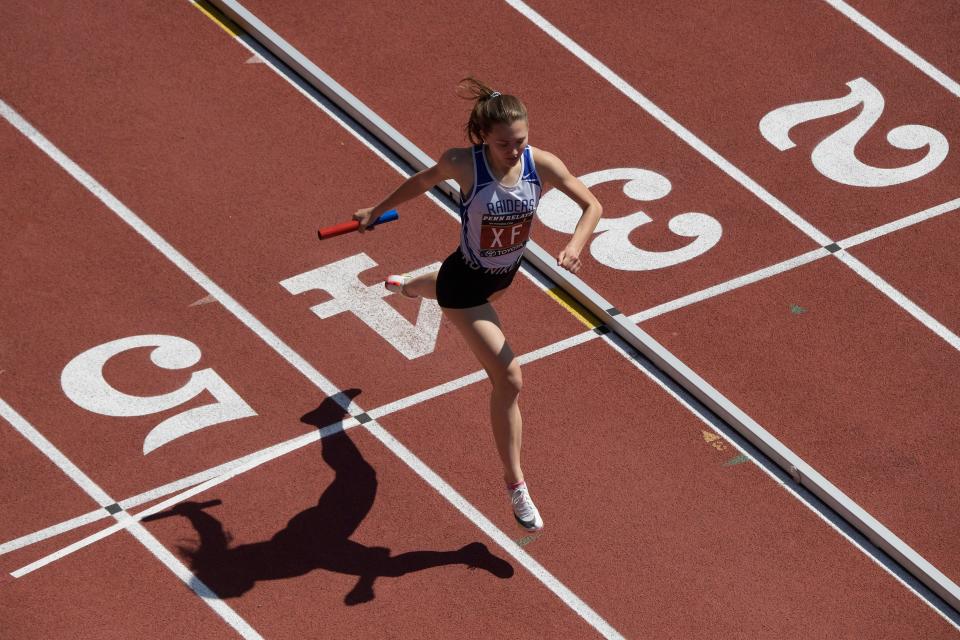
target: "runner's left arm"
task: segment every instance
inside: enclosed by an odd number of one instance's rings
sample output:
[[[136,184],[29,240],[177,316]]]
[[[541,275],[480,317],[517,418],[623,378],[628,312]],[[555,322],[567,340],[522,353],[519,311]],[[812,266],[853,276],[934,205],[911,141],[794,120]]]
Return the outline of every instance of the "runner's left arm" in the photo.
[[[580,255],[583,248],[592,235],[602,215],[602,206],[595,196],[577,177],[570,173],[562,161],[553,154],[537,149],[535,162],[544,184],[544,190],[550,187],[555,187],[573,200],[581,208],[582,213],[571,238],[563,250],[558,255],[558,265],[574,273],[578,272],[582,266]]]

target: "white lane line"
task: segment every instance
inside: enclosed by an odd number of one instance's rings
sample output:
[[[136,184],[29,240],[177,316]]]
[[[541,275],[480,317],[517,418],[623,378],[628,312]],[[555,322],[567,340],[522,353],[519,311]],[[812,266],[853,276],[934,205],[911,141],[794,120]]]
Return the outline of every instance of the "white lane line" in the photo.
[[[831,255],[827,249],[817,249],[812,251],[693,293],[636,313],[630,316],[631,321],[639,323],[653,318],[717,296],[786,272]],[[877,227],[837,242],[838,246],[845,249],[865,243],[934,218],[960,209],[960,197]],[[921,310],[920,315],[930,319],[934,327],[942,325]],[[872,285],[880,289],[882,280],[876,277]],[[900,293],[899,296],[908,306],[913,304]],[[907,310],[912,313],[914,306]]]
[[[850,237],[837,243],[842,248],[846,249],[866,242],[944,214],[952,212],[960,208],[960,197],[875,228]]]
[[[61,452],[47,439],[5,401],[0,397],[0,415],[19,433],[39,450],[51,461],[71,480],[77,485],[101,507],[106,507],[115,503],[111,497]]]
[[[373,422],[365,425],[373,434],[439,493],[451,496],[448,500],[469,519],[473,522],[503,549],[535,576],[578,614],[606,638],[623,638],[623,636],[531,556],[501,531],[478,510],[386,430]]]
[[[786,272],[831,255],[827,249],[816,249],[801,255],[753,272],[687,295],[634,314],[629,319],[638,324],[642,322],[664,314],[735,290],[742,287]]]
[[[11,540],[0,545],[0,556],[25,547],[90,524],[109,517],[109,515],[102,507],[90,512],[50,526]]]
[[[0,114],[41,150],[46,154],[197,284],[203,288],[279,355],[340,406],[353,416],[364,412],[359,405],[341,392],[316,369],[221,288],[91,176],[70,159],[4,101],[0,99]],[[559,580],[542,581],[543,571],[536,574],[543,584],[605,637],[616,638],[621,637],[595,612],[565,587],[558,589]],[[503,533],[497,538],[491,538],[499,544],[505,540],[510,543],[502,549],[511,554],[513,542]],[[392,447],[378,435],[386,432],[381,429],[370,429],[375,423],[363,425],[386,446]],[[359,139],[358,134],[327,112],[331,118]],[[442,496],[454,505],[454,494],[441,492]],[[476,527],[485,531],[488,526],[477,520],[471,520]],[[426,467],[421,463],[415,470],[419,475]],[[430,484],[439,491],[448,485]],[[234,39],[253,51],[242,39]],[[236,474],[236,469],[226,475]],[[584,616],[585,610],[590,616]]]
[[[276,446],[259,456],[251,457],[244,464],[235,466],[231,470],[192,487],[154,505],[134,515],[126,514],[123,519],[108,527],[47,555],[10,573],[13,577],[19,578],[71,554],[132,525],[147,517],[212,488],[281,456],[320,440],[323,435],[327,435],[346,429],[345,423],[335,423],[320,431],[314,431],[287,441],[281,446]],[[359,424],[351,419],[353,425]]]
[[[146,503],[189,488],[215,477],[223,475],[252,460],[266,456],[271,458],[278,457],[287,451],[288,446],[303,436],[301,435],[241,457],[157,487],[126,499],[118,503],[121,508],[128,510]],[[109,516],[102,508],[9,541],[0,545],[0,556],[5,554],[105,518]],[[344,429],[354,426],[357,422],[351,419],[344,423]]]
[[[729,176],[746,188],[763,202],[820,245],[827,245],[832,242],[828,237],[722,156],[645,96],[638,91],[611,69],[565,34],[532,8],[521,0],[504,0],[511,6],[617,89],[630,100],[636,104]]]
[[[960,338],[946,327],[861,262],[850,254],[842,250],[833,255],[847,265],[917,320],[926,326],[955,349],[960,350]]]
[[[368,413],[371,417],[380,418],[413,406],[488,378],[485,370],[479,370],[456,379],[433,387],[374,409]],[[599,336],[591,330],[584,332],[545,346],[517,357],[520,364],[524,365],[547,357],[589,341]]]
[[[954,95],[960,98],[960,84],[952,79],[858,11],[842,0],[823,0],[914,66]]]
[[[258,640],[262,638],[247,622],[214,594],[180,562],[164,549],[159,541],[141,527],[133,533],[135,538],[207,603],[215,613],[243,637],[250,640]],[[112,498],[4,400],[0,398],[0,414],[9,424],[38,449],[94,500],[103,507],[115,504]],[[113,514],[118,526],[132,520],[126,511],[121,510]]]

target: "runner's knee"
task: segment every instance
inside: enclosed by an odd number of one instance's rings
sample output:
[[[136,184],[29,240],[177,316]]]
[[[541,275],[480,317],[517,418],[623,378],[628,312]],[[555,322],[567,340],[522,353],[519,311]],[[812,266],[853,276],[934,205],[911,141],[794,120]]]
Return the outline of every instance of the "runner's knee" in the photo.
[[[514,396],[519,395],[523,385],[523,379],[520,366],[515,358],[510,363],[494,372],[489,372],[491,381],[496,391]]]

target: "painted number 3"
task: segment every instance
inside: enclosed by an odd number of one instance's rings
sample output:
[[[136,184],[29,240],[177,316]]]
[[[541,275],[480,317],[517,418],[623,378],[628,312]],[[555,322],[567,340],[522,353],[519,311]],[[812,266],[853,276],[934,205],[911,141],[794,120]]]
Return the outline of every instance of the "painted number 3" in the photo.
[[[120,417],[143,416],[158,413],[182,405],[208,390],[217,402],[189,409],[162,421],[149,432],[143,443],[144,455],[177,438],[209,426],[256,415],[249,405],[212,369],[204,369],[193,373],[185,385],[169,393],[146,397],[127,394],[115,388],[104,378],[103,369],[107,362],[116,355],[135,348],[152,347],[151,360],[158,367],[169,370],[179,370],[197,365],[201,356],[201,350],[189,340],[169,335],[141,335],[116,340],[93,348],[75,357],[64,369],[61,376],[61,385],[68,398],[82,408],[102,415]]]
[[[927,153],[914,163],[902,167],[884,168],[867,165],[855,157],[855,146],[880,119],[885,103],[882,93],[863,77],[847,83],[849,94],[839,98],[806,102],[783,106],[768,113],[760,120],[759,129],[764,138],[778,149],[784,151],[795,146],[789,135],[791,129],[804,122],[834,115],[863,106],[856,118],[817,144],[811,155],[812,164],[823,175],[841,184],[862,187],[882,187],[896,185],[920,178],[936,169],[947,156],[949,145],[946,138],[937,130],[918,124],[903,125],[891,129],[886,136],[888,142],[897,149],[918,150],[927,147]]]
[[[616,218],[601,218],[595,232],[599,234],[590,245],[590,252],[598,262],[618,270],[633,271],[653,270],[672,266],[695,258],[709,251],[722,237],[722,227],[717,220],[704,213],[689,212],[676,215],[667,224],[674,234],[695,239],[685,246],[674,250],[657,252],[641,249],[631,242],[629,236],[635,229],[653,221],[643,210],[631,214]],[[626,181],[622,190],[631,199],[644,202],[662,199],[671,191],[672,185],[666,177],[652,171],[638,168],[615,168],[587,174],[579,178],[589,188],[609,181]],[[556,188],[541,198],[538,215],[545,225],[560,232],[573,234],[582,211],[575,202]]]

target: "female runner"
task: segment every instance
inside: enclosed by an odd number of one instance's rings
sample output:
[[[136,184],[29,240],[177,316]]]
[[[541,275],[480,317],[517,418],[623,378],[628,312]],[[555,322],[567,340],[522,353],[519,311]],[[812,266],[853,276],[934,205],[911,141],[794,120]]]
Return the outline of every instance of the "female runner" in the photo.
[[[457,94],[475,102],[465,129],[473,147],[449,149],[442,154],[437,164],[410,177],[376,206],[358,210],[352,217],[359,221],[361,232],[383,213],[451,178],[460,186],[462,224],[459,247],[443,262],[439,271],[412,278],[406,275],[387,277],[386,287],[405,296],[436,299],[445,316],[454,324],[484,368],[492,384],[490,411],[493,435],[504,470],[504,478],[517,522],[528,531],[539,531],[544,523],[530,496],[520,464],[522,422],[518,402],[523,380],[518,362],[504,336],[499,319],[490,302],[502,295],[517,273],[541,193],[555,186],[581,206],[583,213],[567,246],[558,254],[558,264],[575,274],[581,269],[580,251],[590,238],[603,212],[600,203],[582,182],[570,173],[555,155],[528,145],[527,109],[517,97],[500,93],[470,76],[459,83]]]

